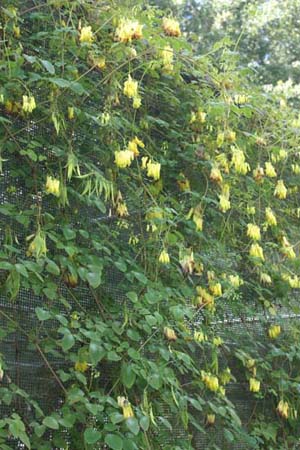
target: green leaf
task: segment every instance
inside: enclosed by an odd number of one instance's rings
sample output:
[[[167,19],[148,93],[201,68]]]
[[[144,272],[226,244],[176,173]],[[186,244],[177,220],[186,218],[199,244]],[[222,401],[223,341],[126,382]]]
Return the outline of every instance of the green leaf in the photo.
[[[138,297],[136,293],[137,292],[131,291],[126,293],[127,298],[129,298],[133,303],[137,303],[138,301]]]
[[[44,418],[43,423],[46,427],[56,430],[59,429],[59,424],[57,420],[53,417],[51,416],[47,416],[49,417]]]
[[[48,311],[40,307],[36,307],[35,310],[35,312],[37,316],[40,321],[44,321],[50,319],[51,317],[51,313]]]
[[[160,376],[156,373],[152,374],[148,377],[148,380],[147,380],[150,386],[155,389],[158,390],[161,388],[162,384],[162,380]]]
[[[106,352],[100,344],[94,341],[91,341],[89,347],[89,353],[90,359],[92,364],[96,365],[105,355]]]
[[[6,261],[1,261],[0,264],[0,270],[11,270],[13,267],[14,266],[10,263]]]
[[[140,427],[144,430],[142,431],[146,431],[148,430],[150,425],[150,421],[148,416],[143,416],[140,420]]]
[[[98,430],[91,428],[87,428],[84,433],[84,439],[87,444],[94,444],[101,438],[101,434]]]
[[[137,435],[139,433],[140,427],[138,422],[136,418],[135,417],[131,417],[131,418],[126,419],[126,424],[128,429],[135,435]]]
[[[136,375],[132,368],[132,365],[124,363],[122,366],[121,373],[121,379],[126,388],[128,388],[128,389],[132,387],[135,381],[136,377]]]
[[[68,227],[64,227],[63,229],[63,233],[66,240],[71,240],[75,239],[76,235],[75,229],[74,231],[72,228]]]
[[[62,348],[65,352],[71,349],[75,343],[75,340],[72,334],[70,333],[66,333],[61,341],[61,344]]]
[[[140,353],[134,349],[133,348],[129,348],[128,353],[128,354],[133,360],[137,360],[140,359]]]
[[[42,60],[42,59],[40,60],[45,69],[52,75],[56,74],[55,73],[55,69],[52,63],[46,60]]]
[[[123,448],[123,441],[121,437],[115,434],[107,434],[105,438],[105,442],[111,449],[116,450],[122,450]]]
[[[48,272],[52,274],[58,276],[60,273],[60,269],[58,265],[55,262],[51,261],[50,260],[46,266],[47,273]]]
[[[99,267],[99,271],[97,272],[88,272],[86,275],[86,279],[92,288],[94,289],[98,288],[101,283],[102,275],[102,268]]]

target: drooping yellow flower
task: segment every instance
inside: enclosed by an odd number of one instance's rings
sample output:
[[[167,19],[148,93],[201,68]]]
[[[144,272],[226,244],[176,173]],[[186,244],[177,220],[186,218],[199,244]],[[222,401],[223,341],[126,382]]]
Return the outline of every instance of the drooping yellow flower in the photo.
[[[210,291],[215,297],[223,295],[222,294],[222,287],[220,283],[218,282],[216,283],[212,283],[209,285],[209,289]]]
[[[224,136],[227,142],[232,143],[236,141],[236,132],[232,130],[228,130],[226,131]]]
[[[274,196],[278,197],[280,199],[285,199],[287,195],[287,189],[284,184],[284,181],[282,180],[278,180],[277,184],[274,191]]]
[[[265,210],[266,221],[268,225],[272,226],[276,226],[277,224],[277,220],[275,215],[273,211],[270,207],[267,207]]]
[[[278,414],[285,419],[287,419],[289,416],[289,406],[288,402],[281,400],[280,400],[278,404],[276,409],[277,409]]]
[[[219,203],[221,211],[225,213],[225,212],[231,208],[231,204],[229,199],[225,196],[222,193],[219,197],[220,200]]]
[[[88,367],[89,367],[87,362],[86,361],[82,362],[77,361],[75,364],[75,371],[81,372],[83,373],[87,371]]]
[[[129,142],[127,148],[128,150],[133,152],[136,157],[137,155],[138,157],[139,153],[138,147],[143,148],[146,146],[144,144],[136,135],[135,138],[130,141]]]
[[[234,167],[237,173],[238,173],[245,175],[250,169],[250,167],[248,163],[246,163],[244,152],[240,149],[232,146],[231,148],[232,152],[232,158],[231,163]]]
[[[164,327],[164,335],[168,341],[175,341],[177,340],[177,336],[175,332],[172,328],[166,327]]]
[[[163,64],[163,68],[166,73],[168,73],[172,72],[174,68],[173,61],[174,57],[174,53],[173,49],[170,45],[166,45],[161,52],[162,60]]]
[[[262,247],[258,244],[256,243],[252,243],[252,244],[249,251],[250,256],[253,257],[260,259],[264,261],[264,256]]]
[[[260,390],[260,381],[254,378],[250,378],[249,381],[249,387],[251,392],[259,392]]]
[[[220,379],[221,383],[225,385],[229,383],[231,381],[232,377],[231,371],[229,367],[227,367],[221,372],[220,377]]]
[[[168,253],[165,249],[163,249],[160,254],[159,257],[159,262],[162,264],[169,264],[170,262],[170,257]]]
[[[204,371],[201,371],[201,378],[204,383],[208,389],[214,392],[218,391],[219,387],[219,381],[217,376],[211,374]]]
[[[218,337],[214,337],[212,342],[214,346],[215,345],[217,347],[221,346],[223,343],[223,341],[221,337],[217,336]]]
[[[206,419],[208,425],[213,425],[215,422],[215,414],[207,414]]]
[[[217,146],[218,148],[222,146],[224,142],[225,136],[224,132],[219,132],[217,136]]]
[[[207,336],[201,331],[194,331],[194,339],[195,341],[200,343],[206,340],[207,340]]]
[[[147,164],[147,176],[152,178],[155,180],[159,180],[160,176],[161,164],[159,163],[153,162],[151,159]]]
[[[274,325],[276,324],[272,325],[271,325],[268,330],[268,334],[271,339],[275,339],[279,336],[281,332],[281,328],[280,325]]]
[[[133,98],[138,97],[138,83],[136,80],[132,79],[131,75],[129,74],[127,79],[124,83],[124,86],[123,91],[124,95],[128,97],[129,98]]]
[[[290,259],[294,259],[296,258],[296,254],[293,248],[286,237],[284,235],[282,238],[282,246],[281,250],[284,255],[288,258]]]
[[[240,275],[229,275],[229,281],[231,285],[235,288],[236,288],[240,287],[243,283],[243,280],[238,276]]]
[[[142,31],[143,25],[140,24],[138,20],[131,20],[124,18],[122,18],[119,23],[115,33],[115,38],[117,41],[125,43],[130,42],[134,39],[138,39],[142,38]]]
[[[92,27],[90,26],[84,26],[86,27],[82,27],[80,31],[80,35],[79,39],[81,43],[92,43],[94,39],[93,33],[92,31]]]
[[[182,173],[179,174],[179,179],[177,181],[178,186],[181,191],[184,192],[189,191],[191,190],[190,183],[189,179]]]
[[[250,215],[255,215],[256,211],[256,208],[253,206],[247,205],[247,213]]]
[[[248,225],[247,223],[247,236],[256,241],[262,240],[261,239],[261,235],[259,226],[258,226],[254,224],[249,223]]]
[[[163,17],[163,29],[166,35],[170,36],[177,37],[181,36],[181,32],[179,22],[176,20],[172,18]]]
[[[46,184],[45,189],[48,194],[52,194],[58,197],[60,194],[60,183],[59,179],[54,178],[51,176],[47,176]]]
[[[273,178],[271,177],[276,177],[277,175],[277,174],[273,165],[271,162],[266,162],[265,165],[265,172],[268,177]]]
[[[300,165],[298,164],[293,164],[291,165],[292,169],[292,172],[297,175],[300,174]]]
[[[122,408],[123,412],[124,419],[126,419],[134,417],[134,413],[131,406],[130,402],[123,396],[118,396],[117,400],[118,404],[119,407]]]
[[[196,302],[197,306],[199,306],[204,305],[208,307],[208,309],[213,309],[214,307],[214,298],[206,289],[199,286],[196,289],[197,293]]]
[[[137,96],[133,97],[133,108],[135,109],[139,109],[142,103],[142,100],[140,96]]]
[[[260,275],[260,281],[264,284],[272,284],[272,279],[270,275],[264,272],[263,271]]]
[[[210,176],[210,180],[214,181],[218,183],[221,183],[223,180],[221,172],[219,168],[215,166],[211,169]]]
[[[194,208],[192,208],[190,212],[192,216],[192,219],[196,226],[196,230],[198,231],[202,231],[203,229],[203,217],[201,207],[199,205]]]
[[[300,285],[300,280],[298,276],[296,275],[292,276],[294,277],[290,276],[288,278],[288,280],[287,280],[290,286],[295,289],[299,289]]]
[[[129,167],[134,159],[134,152],[129,150],[122,150],[120,151],[115,151],[115,162],[118,167],[123,168]]]
[[[249,99],[247,95],[243,94],[238,94],[234,96],[234,101],[236,104],[241,105],[247,103]]]
[[[22,108],[24,112],[26,112],[31,113],[36,107],[36,105],[35,98],[32,96],[23,95],[23,101]]]
[[[29,256],[35,256],[38,260],[41,256],[42,257],[46,256],[47,252],[46,239],[45,233],[40,229],[39,229],[34,236],[30,236],[30,238],[34,237],[33,238],[27,250],[26,255]]]
[[[74,118],[74,107],[70,106],[68,108],[68,118],[69,120],[73,120]]]
[[[220,153],[220,154],[215,157],[217,158],[215,158],[218,164],[223,170],[225,173],[229,173],[229,163],[227,157],[228,156],[224,153]]]
[[[126,203],[121,201],[117,203],[116,210],[116,211],[119,217],[129,216],[127,215],[129,215]]]

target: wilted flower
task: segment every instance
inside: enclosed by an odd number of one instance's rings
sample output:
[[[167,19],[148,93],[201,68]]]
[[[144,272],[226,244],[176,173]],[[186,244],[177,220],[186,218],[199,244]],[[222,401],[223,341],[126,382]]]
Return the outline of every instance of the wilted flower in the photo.
[[[163,28],[166,35],[175,37],[179,37],[181,34],[180,26],[178,21],[172,18],[168,18],[166,17],[164,18],[163,19]]]
[[[130,42],[134,39],[138,39],[142,38],[142,31],[143,25],[142,25],[137,21],[139,20],[131,20],[123,18],[120,21],[115,33],[115,38],[117,41],[125,43]]]
[[[282,417],[286,419],[288,418],[289,414],[289,406],[288,402],[281,400],[280,400],[276,409],[277,409],[278,414]]]
[[[208,425],[213,425],[215,422],[215,414],[207,414],[206,419]]]
[[[88,368],[88,363],[86,361],[82,362],[77,361],[75,364],[75,369],[76,371],[84,373]]]
[[[256,182],[261,182],[264,176],[264,169],[260,166],[257,167],[257,168],[253,170],[253,176]]]
[[[177,340],[177,336],[175,332],[172,328],[166,327],[164,329],[164,334],[167,340],[170,341],[175,341]]]
[[[117,399],[118,405],[121,409],[122,407],[124,419],[126,419],[134,417],[134,413],[131,406],[130,402],[123,396],[118,396]]]
[[[212,168],[210,174],[210,180],[220,183],[223,181],[222,175],[220,169],[216,166]]]
[[[272,279],[270,275],[264,272],[263,271],[260,275],[260,281],[264,284],[272,284]]]

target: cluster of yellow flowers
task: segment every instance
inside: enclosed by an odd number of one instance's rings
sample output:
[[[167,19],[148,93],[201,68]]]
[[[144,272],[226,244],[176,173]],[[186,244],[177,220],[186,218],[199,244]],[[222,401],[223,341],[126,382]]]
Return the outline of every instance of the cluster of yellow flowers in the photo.
[[[268,177],[272,178],[277,176],[276,170],[275,169],[272,163],[270,162],[265,162],[265,172]]]
[[[118,167],[123,168],[129,167],[134,159],[135,156],[133,152],[127,149],[119,151],[115,151],[115,162]]]
[[[250,170],[250,167],[246,160],[244,153],[242,150],[236,147],[232,146],[231,149],[232,153],[232,157],[231,164],[234,168],[237,173],[244,175]]]
[[[216,166],[213,166],[210,173],[210,180],[218,183],[222,183],[223,179],[220,169]]]
[[[45,189],[48,194],[52,194],[58,197],[59,197],[60,193],[60,183],[59,179],[54,178],[51,176],[47,176]]]
[[[142,169],[146,169],[147,171],[147,176],[154,179],[156,181],[160,179],[160,176],[161,164],[153,161],[147,157],[143,157],[142,160]]]
[[[36,104],[35,99],[32,95],[28,96],[27,95],[23,95],[23,101],[22,108],[25,113],[30,113],[36,108]]]
[[[284,256],[285,256],[289,259],[294,259],[296,258],[296,254],[293,248],[286,237],[284,235],[282,238],[282,245],[281,250]]]
[[[207,336],[201,331],[194,331],[194,340],[199,343],[206,341],[207,341]]]
[[[228,278],[231,285],[235,288],[239,288],[244,283],[243,280],[238,276],[240,275],[234,275],[230,274]]]
[[[115,33],[115,38],[117,41],[125,43],[130,42],[134,39],[141,39],[142,37],[142,31],[143,25],[140,24],[138,20],[132,20],[124,18],[121,18]]]
[[[128,210],[126,204],[123,200],[122,194],[119,190],[117,196],[116,201],[116,211],[119,217],[129,216]]]
[[[279,336],[281,332],[281,328],[280,325],[274,325],[276,324],[272,325],[271,325],[268,330],[268,334],[271,339],[275,339]]]
[[[133,108],[138,109],[141,105],[141,98],[138,93],[138,83],[136,80],[132,79],[131,75],[129,74],[127,79],[124,83],[123,91],[124,95],[131,99],[133,99]]]
[[[209,287],[210,292],[211,292],[214,297],[222,296],[222,288],[221,283],[217,282],[210,282]]]
[[[254,378],[250,378],[249,381],[249,388],[251,392],[259,392],[260,390],[260,381]]]
[[[251,223],[247,224],[247,236],[254,240],[255,241],[261,240],[261,234],[259,226],[258,226],[254,224]]]
[[[203,217],[202,212],[201,205],[199,205],[195,207],[190,209],[190,210],[186,217],[188,221],[191,217],[195,224],[197,232],[198,231],[202,231],[203,229]]]
[[[287,195],[287,189],[284,184],[284,181],[282,180],[278,180],[277,184],[274,191],[274,196],[278,197],[280,199],[285,199]]]
[[[201,371],[201,378],[204,383],[208,389],[215,392],[219,390],[219,380],[217,376],[211,374],[211,373],[203,371]]]
[[[138,147],[143,148],[145,148],[145,145],[142,140],[140,140],[136,135],[135,138],[130,141],[129,141],[127,149],[133,152],[136,157],[137,155],[138,157],[139,153]]]
[[[252,243],[250,248],[249,253],[250,256],[263,261],[265,260],[263,251],[262,247],[258,244],[256,243]]]
[[[289,406],[288,402],[281,400],[280,400],[277,406],[277,411],[280,416],[285,419],[287,419],[289,416]]]
[[[206,122],[207,113],[203,112],[200,108],[195,112],[193,111],[191,114],[190,124],[196,123],[203,124]]]
[[[89,367],[87,362],[86,361],[80,362],[78,360],[75,364],[75,371],[77,371],[83,373],[87,371],[88,367]]]
[[[169,264],[170,262],[170,257],[168,253],[165,249],[163,249],[160,254],[159,257],[159,262],[162,264]]]
[[[80,34],[79,39],[81,43],[87,43],[89,44],[93,42],[94,38],[91,26],[85,26],[80,29]]]
[[[276,226],[277,225],[277,221],[276,217],[274,213],[270,207],[267,207],[265,210],[266,221],[268,225],[272,226]]]
[[[181,36],[181,32],[179,22],[176,20],[172,18],[168,18],[167,17],[163,18],[163,29],[166,35],[174,37],[178,37]]]
[[[219,196],[219,206],[221,211],[225,213],[225,212],[231,208],[231,204],[229,199],[230,197],[230,186],[227,184],[226,184],[222,186],[222,190],[220,195]]]

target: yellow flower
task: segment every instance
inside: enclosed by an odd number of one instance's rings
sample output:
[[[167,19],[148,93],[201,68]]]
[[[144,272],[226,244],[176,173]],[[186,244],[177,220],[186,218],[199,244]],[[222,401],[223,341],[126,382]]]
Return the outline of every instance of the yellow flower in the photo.
[[[133,108],[135,109],[139,109],[141,105],[142,101],[140,96],[137,96],[133,97]]]
[[[283,236],[282,241],[282,246],[281,250],[284,255],[288,258],[290,259],[294,259],[296,258],[296,254],[289,242],[285,236]]]
[[[214,298],[206,289],[199,286],[195,289],[197,290],[198,297],[197,295],[196,301],[197,305],[207,305],[209,309],[212,309],[214,306]]]
[[[220,154],[215,157],[217,158],[215,158],[218,163],[222,168],[225,173],[229,173],[229,163],[227,157],[228,156],[224,153],[220,153]]]
[[[118,406],[123,409],[123,415],[125,419],[127,419],[135,416],[130,403],[124,396],[118,396],[117,399]]]
[[[232,143],[236,141],[236,132],[231,130],[227,130],[224,137],[225,137],[225,138],[228,142]]]
[[[46,256],[47,251],[46,242],[46,237],[43,231],[39,229],[35,235],[28,248],[26,254],[28,256],[35,256],[37,259],[43,256]],[[34,236],[30,236],[27,240],[33,237]]]
[[[77,361],[75,364],[75,371],[81,372],[84,373],[88,368],[88,363],[86,361],[82,362]]]
[[[163,69],[168,73],[172,72],[174,68],[173,64],[174,52],[171,46],[170,45],[166,45],[162,51],[161,53],[163,64]]]
[[[155,180],[159,180],[160,176],[160,174],[161,164],[159,163],[153,162],[151,159],[147,164],[147,175],[148,177],[152,177]]]
[[[264,261],[264,256],[262,247],[258,244],[257,243],[253,243],[250,248],[249,252],[250,256],[260,259]]]
[[[250,170],[250,166],[249,165],[245,160],[245,156],[242,150],[241,150],[237,148],[233,147],[231,148],[232,152],[232,158],[231,163],[234,167],[237,173],[243,174],[244,175]]]
[[[202,380],[208,389],[215,392],[219,389],[219,381],[217,377],[209,373],[204,372],[206,371],[201,371],[201,376]]]
[[[223,132],[219,132],[217,136],[217,147],[221,147],[223,145],[225,136]]]
[[[52,194],[58,197],[60,194],[60,181],[57,179],[50,176],[47,176],[46,185],[45,189],[48,194]]]
[[[129,150],[124,150],[120,151],[116,151],[115,154],[115,162],[117,166],[121,168],[125,168],[130,166],[134,158],[134,152],[133,152]]]
[[[172,328],[166,327],[164,327],[164,335],[168,341],[175,341],[177,340],[177,336],[175,332]]]
[[[162,251],[159,256],[159,262],[163,264],[169,264],[170,262],[170,258],[168,253],[165,249],[163,250]]]
[[[23,95],[23,103],[22,108],[24,112],[26,112],[31,113],[36,107],[36,105],[35,98],[32,96]]]
[[[221,211],[225,213],[225,212],[231,208],[231,204],[229,198],[225,195],[221,194],[219,197],[219,204]]]
[[[264,272],[263,271],[260,275],[260,281],[264,284],[272,284],[272,279],[270,275]]]
[[[292,164],[292,167],[291,165],[293,173],[298,175],[299,173],[300,175],[300,168],[299,164]]]
[[[282,180],[278,180],[277,184],[274,191],[274,196],[278,197],[280,199],[285,199],[287,195],[287,189],[284,184],[284,181]]]
[[[229,275],[229,281],[231,285],[235,288],[236,288],[240,287],[243,283],[243,280],[237,275]]]
[[[18,38],[19,38],[21,33],[20,31],[20,27],[15,25],[13,27],[13,32],[15,37]]]
[[[128,97],[129,98],[133,98],[138,97],[138,83],[136,80],[132,79],[131,75],[129,74],[127,79],[124,83],[124,86],[123,91],[124,95]]]
[[[243,94],[238,94],[234,96],[234,101],[236,104],[241,105],[247,103],[249,99],[247,95]]]
[[[254,378],[250,378],[249,381],[249,385],[251,393],[252,392],[259,392],[260,390],[260,381]]]
[[[254,215],[256,211],[256,208],[253,206],[247,205],[247,213],[250,215]]]
[[[214,337],[212,342],[214,346],[215,345],[217,347],[223,344],[223,341],[221,337]]]
[[[138,157],[139,153],[138,147],[143,148],[145,147],[144,143],[137,137],[136,137],[130,141],[129,142],[127,148],[128,150],[133,152],[136,157],[137,155]]]
[[[193,212],[192,215],[192,219],[196,226],[196,230],[198,231],[202,231],[203,229],[203,218],[201,210],[199,207],[195,207],[197,208],[192,208]]]
[[[68,109],[68,119],[70,120],[74,119],[74,108],[69,106]]]
[[[212,168],[210,174],[210,179],[213,181],[220,183],[223,181],[222,175],[220,170],[216,166]]]
[[[125,202],[119,202],[117,205],[116,209],[118,216],[122,217],[127,216],[129,215],[127,207]]]
[[[200,343],[206,340],[207,340],[207,338],[203,332],[201,331],[194,331],[194,339],[195,341]]]
[[[265,172],[267,176],[273,178],[271,177],[276,177],[277,175],[277,174],[274,167],[271,162],[266,162],[265,165]]]
[[[125,43],[130,42],[134,39],[138,39],[142,38],[142,31],[143,25],[142,25],[136,20],[131,20],[123,18],[122,18],[119,23],[115,33],[115,38],[117,41]]]
[[[274,325],[276,324],[272,325],[271,325],[268,330],[268,334],[271,339],[275,339],[279,336],[281,332],[281,328],[280,325]]]
[[[262,240],[261,239],[261,235],[259,226],[258,226],[254,224],[249,223],[248,225],[247,223],[247,236],[256,241]]]
[[[289,414],[289,406],[288,402],[281,400],[280,400],[277,407],[277,411],[280,416],[286,419],[288,418]]]
[[[220,375],[220,379],[222,384],[224,384],[224,385],[229,383],[232,377],[231,375],[231,371],[229,367],[228,367],[222,371]]]
[[[172,18],[168,18],[166,17],[164,18],[163,19],[163,28],[166,35],[175,37],[179,37],[181,34],[180,26],[178,21]]]
[[[85,43],[92,43],[94,38],[91,26],[84,26],[86,27],[82,27],[80,31],[80,39],[79,37],[80,42]]]
[[[212,283],[209,285],[209,289],[214,296],[221,296],[222,294],[222,287],[220,283],[218,282],[216,283]]]
[[[276,226],[277,225],[277,221],[276,217],[274,213],[270,207],[267,207],[265,210],[266,221],[268,225],[272,226]]]
[[[181,191],[183,192],[188,191],[190,191],[190,182],[188,178],[182,173],[179,174],[179,179],[177,181],[178,186]]]
[[[213,425],[215,422],[215,414],[207,414],[206,418],[208,426],[209,425]]]

